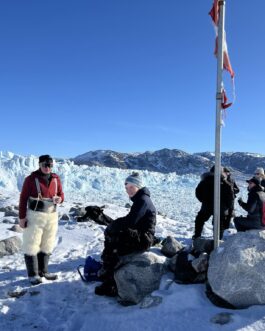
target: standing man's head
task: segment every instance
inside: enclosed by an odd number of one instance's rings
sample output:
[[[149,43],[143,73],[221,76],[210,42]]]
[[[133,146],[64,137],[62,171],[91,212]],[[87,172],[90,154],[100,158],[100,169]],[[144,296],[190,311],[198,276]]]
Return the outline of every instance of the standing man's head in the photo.
[[[140,173],[134,172],[126,178],[125,183],[125,187],[126,191],[130,198],[134,196],[139,190],[140,189],[143,187],[141,179],[139,174]]]
[[[42,173],[46,174],[50,174],[52,170],[53,164],[53,160],[51,156],[49,155],[41,155],[39,158],[39,166]]]
[[[264,174],[264,169],[260,167],[258,167],[255,171],[255,176],[256,178],[261,180],[262,179],[265,177]]]

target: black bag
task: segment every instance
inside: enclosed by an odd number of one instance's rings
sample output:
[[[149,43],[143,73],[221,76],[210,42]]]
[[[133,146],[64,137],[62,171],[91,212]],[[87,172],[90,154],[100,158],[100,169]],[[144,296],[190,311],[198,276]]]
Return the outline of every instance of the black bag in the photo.
[[[188,284],[195,283],[195,280],[198,275],[198,273],[194,270],[192,266],[191,261],[189,261],[189,256],[190,252],[188,251],[182,250],[178,252],[177,257],[175,271],[175,282],[183,284]]]

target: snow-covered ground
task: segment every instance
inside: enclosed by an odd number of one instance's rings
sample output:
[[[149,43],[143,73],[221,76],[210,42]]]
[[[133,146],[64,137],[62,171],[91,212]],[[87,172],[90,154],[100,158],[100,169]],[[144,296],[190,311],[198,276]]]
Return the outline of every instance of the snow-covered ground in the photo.
[[[265,330],[265,314],[263,306],[255,306],[247,309],[234,311],[213,306],[206,297],[204,285],[178,285],[173,280],[173,274],[169,272],[163,277],[160,288],[151,295],[161,297],[161,302],[158,306],[149,305],[150,296],[144,303],[129,307],[120,306],[115,299],[95,296],[93,291],[97,283],[83,284],[76,270],[77,266],[83,263],[86,256],[91,255],[99,259],[103,244],[103,235],[104,227],[93,223],[77,223],[73,220],[67,221],[60,220],[57,243],[50,262],[50,271],[58,273],[59,279],[54,282],[46,282],[36,287],[29,287],[28,285],[22,252],[0,258],[0,330],[39,330],[66,331],[89,330],[177,330],[181,331],[196,330],[230,330]],[[60,214],[69,214],[69,209],[79,203],[81,207],[91,204],[106,205],[105,213],[114,218],[124,215],[129,211],[124,207],[129,201],[124,190],[124,180],[131,171],[108,168],[77,166],[66,160],[57,163],[54,170],[62,177],[66,200],[59,209]],[[141,174],[145,183],[149,188],[158,211],[157,236],[165,237],[170,234],[185,244],[190,244],[194,226],[194,218],[200,206],[194,195],[194,190],[199,180],[199,176],[178,176],[174,174],[162,174],[143,171]],[[38,167],[38,160],[35,156],[26,157],[0,152],[0,206],[18,205],[19,192],[25,176]],[[11,224],[3,223],[3,218],[15,221],[13,217],[6,217],[0,212],[0,239],[20,234],[9,231]],[[224,325],[215,324],[212,320],[216,315],[225,312],[231,313],[231,321]],[[27,289],[26,294],[18,298],[11,298],[8,293]],[[241,177],[237,182],[241,189],[243,198],[246,198],[246,185]],[[208,221],[204,234],[207,238],[212,236],[212,223]],[[237,213],[243,212],[237,208]]]

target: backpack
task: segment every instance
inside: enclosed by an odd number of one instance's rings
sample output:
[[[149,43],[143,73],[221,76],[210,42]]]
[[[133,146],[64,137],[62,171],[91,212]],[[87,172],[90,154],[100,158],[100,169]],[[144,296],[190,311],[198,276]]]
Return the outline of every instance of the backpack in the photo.
[[[187,250],[184,248],[177,253],[177,257],[176,262],[174,274],[175,274],[175,282],[181,284],[191,284],[204,283],[206,279],[207,270],[205,270],[206,266],[205,264],[203,269],[201,268],[203,265],[197,263],[205,261],[205,256],[202,257],[201,261],[199,261],[201,256],[200,254],[191,250]]]
[[[97,275],[98,271],[102,268],[102,262],[97,261],[93,258],[90,256],[88,256],[85,261],[85,264],[83,265],[79,265],[79,267],[77,269],[79,274],[81,278],[84,282],[98,281],[99,280],[99,276]],[[82,267],[83,269],[83,275],[80,270]]]

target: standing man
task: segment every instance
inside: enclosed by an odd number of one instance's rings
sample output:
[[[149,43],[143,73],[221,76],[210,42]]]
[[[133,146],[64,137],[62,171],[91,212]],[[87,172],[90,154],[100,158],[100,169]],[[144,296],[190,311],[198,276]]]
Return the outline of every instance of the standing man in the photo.
[[[148,189],[142,185],[142,182],[138,173],[132,173],[132,175],[128,176],[125,181],[125,188],[128,195],[133,203],[129,213],[124,217],[119,218],[115,220],[109,225],[107,227],[104,234],[105,236],[104,249],[101,257],[103,262],[103,272],[102,277],[103,283],[95,288],[95,294],[99,295],[116,296],[117,292],[116,284],[114,278],[114,271],[119,261],[119,257],[125,255],[148,250],[152,246],[154,239],[156,220],[156,210],[150,198],[150,193]]]
[[[201,180],[196,189],[195,193],[197,198],[201,203],[201,208],[196,217],[195,222],[195,232],[192,238],[193,240],[201,236],[202,231],[205,223],[213,215],[214,209],[214,165],[210,170],[210,172],[205,173],[201,176]],[[225,229],[226,223],[226,218],[231,207],[234,196],[232,188],[231,183],[228,182],[227,177],[223,170],[221,166],[221,174],[220,189],[221,193],[220,212],[220,239],[222,239],[223,233]]]
[[[264,229],[265,225],[265,194],[259,180],[255,176],[249,180],[247,180],[248,184],[248,198],[247,203],[243,202],[242,198],[239,198],[238,201],[239,205],[248,213],[247,217],[240,216],[234,218],[234,223],[237,231],[244,231],[252,229]]]
[[[31,173],[24,181],[20,197],[19,208],[19,221],[20,227],[24,229],[23,234],[23,247],[25,262],[30,283],[35,286],[42,282],[42,276],[49,280],[53,280],[57,279],[57,275],[48,272],[48,261],[54,247],[58,226],[58,220],[57,205],[63,202],[64,198],[64,194],[62,190],[62,185],[59,176],[52,172],[53,160],[50,155],[41,155],[39,158],[39,169]]]
[[[231,175],[231,172],[229,168],[228,167],[224,167],[223,170],[224,174],[226,174],[227,178],[227,180],[231,185],[232,190],[233,194],[233,199],[231,199],[231,205],[228,211],[228,215],[226,216],[225,221],[224,229],[228,229],[230,225],[231,221],[234,216],[234,203],[236,196],[239,192],[240,191],[234,179]]]

